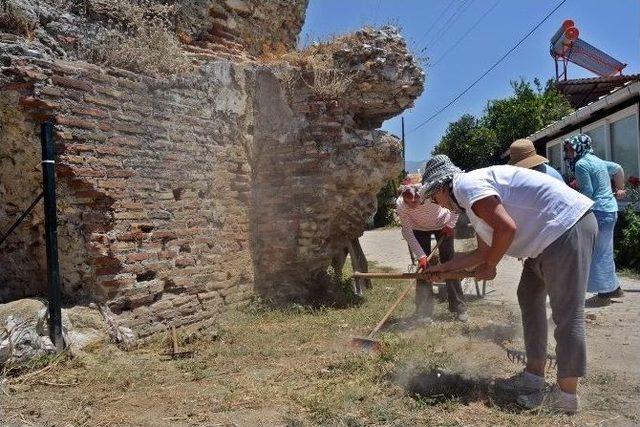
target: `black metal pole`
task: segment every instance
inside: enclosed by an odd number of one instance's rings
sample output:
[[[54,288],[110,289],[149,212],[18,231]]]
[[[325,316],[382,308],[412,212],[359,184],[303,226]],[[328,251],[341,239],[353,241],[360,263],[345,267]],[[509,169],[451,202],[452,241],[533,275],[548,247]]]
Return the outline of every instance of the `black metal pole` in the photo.
[[[41,127],[42,162],[44,203],[46,248],[47,262],[47,271],[49,306],[49,329],[51,341],[59,352],[65,348],[62,333],[61,310],[61,299],[57,239],[57,223],[55,181],[55,155],[53,135],[53,126],[51,122],[43,122]]]
[[[403,178],[406,178],[407,174],[406,168],[405,147],[405,133],[404,118],[402,115],[401,119],[401,123],[402,141],[402,149],[403,169]]]

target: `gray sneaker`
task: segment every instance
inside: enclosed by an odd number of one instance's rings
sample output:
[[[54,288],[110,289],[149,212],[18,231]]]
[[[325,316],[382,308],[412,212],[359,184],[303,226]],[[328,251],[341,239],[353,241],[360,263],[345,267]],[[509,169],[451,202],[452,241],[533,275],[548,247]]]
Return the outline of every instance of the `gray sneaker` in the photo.
[[[495,381],[496,390],[500,395],[503,398],[514,401],[521,395],[524,395],[532,393],[541,392],[544,387],[544,378],[538,377],[523,370],[523,371],[508,378],[504,379],[499,379]]]
[[[429,316],[423,315],[414,315],[412,319],[411,320],[413,324],[418,325],[429,325],[433,323],[433,319]]]
[[[538,409],[545,412],[552,413],[556,413],[575,414],[579,409],[579,399],[577,394],[563,393],[556,383],[548,392],[539,391],[534,393],[520,395],[517,399],[518,404],[528,409]]]
[[[461,322],[468,322],[469,318],[469,316],[467,312],[465,311],[461,312],[454,313],[454,316],[455,314],[457,320]]]

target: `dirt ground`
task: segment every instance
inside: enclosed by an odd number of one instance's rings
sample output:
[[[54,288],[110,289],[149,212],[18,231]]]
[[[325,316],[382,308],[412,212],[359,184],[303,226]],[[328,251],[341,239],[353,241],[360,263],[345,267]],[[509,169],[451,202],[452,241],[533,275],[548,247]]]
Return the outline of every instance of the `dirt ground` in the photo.
[[[42,361],[25,373],[0,377],[0,424],[11,426],[183,426],[332,425],[341,426],[388,425],[400,426],[535,425],[640,425],[639,329],[638,324],[640,281],[624,279],[623,286],[628,292],[621,302],[604,308],[588,310],[589,373],[580,387],[584,411],[575,416],[558,416],[523,410],[497,399],[490,384],[493,379],[513,374],[522,368],[508,360],[504,348],[521,349],[519,316],[514,298],[519,266],[517,260],[506,260],[484,298],[477,298],[472,282],[465,285],[470,303],[470,321],[465,324],[455,321],[442,303],[438,305],[434,324],[421,326],[411,321],[412,303],[405,300],[380,336],[384,345],[381,354],[368,354],[348,346],[352,335],[365,335],[407,284],[402,282],[375,281],[372,289],[367,290],[364,299],[342,308],[314,308],[295,306],[283,311],[265,308],[258,300],[243,311],[227,315],[213,328],[179,330],[180,348],[194,352],[189,358],[172,360],[162,355],[169,343],[164,337],[126,353],[112,345],[104,345],[75,356]],[[395,251],[409,258],[397,229],[367,232],[362,244],[375,269],[406,269],[407,259],[392,263],[382,258]]]
[[[620,276],[620,283],[626,294],[610,306],[597,308],[586,308],[587,325],[588,367],[590,372],[584,382],[585,386],[582,393],[585,407],[591,405],[604,408],[615,402],[626,403],[637,408],[628,425],[640,425],[640,346],[640,279],[636,277]],[[368,260],[390,268],[405,270],[411,262],[406,242],[402,238],[397,227],[368,231],[360,240]],[[519,313],[516,291],[522,269],[521,261],[506,256],[499,265],[497,277],[487,284],[488,293],[485,297],[485,301],[511,308],[512,313]],[[608,392],[600,396],[589,395],[589,383],[600,382],[607,385]],[[468,250],[474,244],[473,240],[456,240],[456,251]],[[475,293],[475,285],[468,279],[465,283],[465,293]],[[605,425],[626,425],[621,416],[605,423]],[[549,346],[553,349],[553,322],[549,318]],[[632,390],[630,394],[625,395],[624,389]]]

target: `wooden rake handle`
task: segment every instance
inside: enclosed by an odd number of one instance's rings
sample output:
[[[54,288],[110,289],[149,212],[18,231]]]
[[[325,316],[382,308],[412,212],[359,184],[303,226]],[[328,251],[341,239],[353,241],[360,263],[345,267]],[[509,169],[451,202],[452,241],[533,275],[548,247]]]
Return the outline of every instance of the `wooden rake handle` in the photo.
[[[413,286],[409,284],[402,293],[385,314],[384,316],[378,323],[370,333],[367,338],[372,338],[385,323],[389,317],[400,303],[401,303],[411,290]]]
[[[413,285],[410,283],[385,314],[368,336],[368,338],[372,338],[385,323],[389,317],[400,303],[401,303],[412,289]],[[446,236],[443,236],[438,240],[436,245],[427,258],[427,262],[429,262],[444,240]],[[365,276],[356,276],[356,274],[370,274],[368,273],[356,273],[352,276],[357,277],[367,277]],[[406,274],[417,274],[415,273],[403,273]]]
[[[372,272],[366,273],[354,272],[352,276],[356,278],[371,278],[394,279],[402,279],[407,280],[422,279],[426,281],[428,277],[427,273],[420,272],[410,273],[394,273]],[[455,271],[453,272],[448,272],[440,273],[437,277],[447,280],[461,279],[471,277],[475,277],[475,271]]]

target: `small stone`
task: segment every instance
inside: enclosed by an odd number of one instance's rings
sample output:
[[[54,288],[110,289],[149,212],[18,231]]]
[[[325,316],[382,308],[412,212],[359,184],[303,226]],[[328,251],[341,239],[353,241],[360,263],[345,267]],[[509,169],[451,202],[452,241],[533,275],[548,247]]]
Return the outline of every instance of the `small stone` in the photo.
[[[224,2],[228,5],[227,6],[236,11],[242,13],[250,13],[250,9],[249,8],[244,0],[227,0]]]

